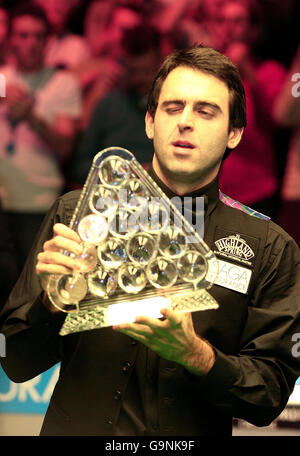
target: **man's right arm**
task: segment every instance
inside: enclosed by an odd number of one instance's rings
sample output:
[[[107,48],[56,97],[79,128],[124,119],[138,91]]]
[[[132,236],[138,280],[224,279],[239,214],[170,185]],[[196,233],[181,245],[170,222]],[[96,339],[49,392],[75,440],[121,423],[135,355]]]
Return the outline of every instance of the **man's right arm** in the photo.
[[[39,276],[43,273],[43,282],[50,271],[68,271],[72,269],[69,256],[60,261],[59,245],[74,249],[77,243],[69,237],[63,240],[61,234],[62,230],[69,232],[68,223],[72,210],[75,206],[76,197],[73,202],[69,197],[67,204],[63,198],[57,201],[47,215],[41,227],[21,275],[0,314],[0,331],[6,336],[6,357],[0,359],[3,368],[10,379],[15,382],[24,382],[47,370],[61,360],[63,347],[63,338],[58,334],[66,316],[64,312],[51,312],[44,306],[44,290]],[[61,264],[68,261],[68,264]]]

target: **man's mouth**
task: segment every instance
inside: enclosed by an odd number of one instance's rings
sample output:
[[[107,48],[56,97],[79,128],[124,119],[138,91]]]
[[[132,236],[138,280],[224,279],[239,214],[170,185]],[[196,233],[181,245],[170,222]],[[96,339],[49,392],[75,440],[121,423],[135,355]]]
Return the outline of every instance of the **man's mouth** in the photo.
[[[178,141],[173,142],[172,145],[176,147],[179,147],[185,149],[192,149],[196,147],[191,143],[187,141],[178,140]]]

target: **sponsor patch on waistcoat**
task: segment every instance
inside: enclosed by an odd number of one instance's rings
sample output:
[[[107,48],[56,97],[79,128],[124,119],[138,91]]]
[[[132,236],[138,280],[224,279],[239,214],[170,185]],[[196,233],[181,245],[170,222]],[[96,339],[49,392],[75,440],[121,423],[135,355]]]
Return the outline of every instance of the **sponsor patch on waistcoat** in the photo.
[[[220,258],[221,258],[244,264],[245,266],[252,267],[258,250],[259,240],[251,236],[234,232],[218,227],[216,227],[214,239],[214,253]]]
[[[234,290],[235,291],[246,294],[248,290],[252,274],[259,245],[259,239],[245,234],[236,232],[217,226],[215,230],[213,247],[212,249],[217,259],[216,265],[212,268],[218,268],[218,272],[217,277],[214,282],[217,285]]]
[[[208,280],[213,280],[215,285],[218,285],[238,292],[244,294],[248,292],[249,285],[252,274],[252,270],[248,268],[225,261],[217,259],[211,265],[207,276]]]

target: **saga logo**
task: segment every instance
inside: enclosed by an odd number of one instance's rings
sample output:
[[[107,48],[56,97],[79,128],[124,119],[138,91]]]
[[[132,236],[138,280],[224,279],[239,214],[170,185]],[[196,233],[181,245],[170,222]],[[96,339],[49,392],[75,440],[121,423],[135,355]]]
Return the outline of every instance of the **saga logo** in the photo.
[[[210,280],[217,285],[245,294],[247,293],[252,273],[250,269],[237,265],[236,265],[219,259],[212,263],[207,275],[207,280]]]

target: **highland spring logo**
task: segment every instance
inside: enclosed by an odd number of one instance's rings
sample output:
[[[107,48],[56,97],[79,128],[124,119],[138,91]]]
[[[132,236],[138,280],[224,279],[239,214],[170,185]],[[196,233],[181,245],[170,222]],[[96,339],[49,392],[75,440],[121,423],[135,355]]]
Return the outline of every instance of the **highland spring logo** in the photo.
[[[225,238],[220,239],[215,242],[219,252],[232,257],[241,258],[248,260],[254,257],[254,253],[245,240],[240,237],[239,233],[234,236],[229,236]]]

